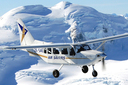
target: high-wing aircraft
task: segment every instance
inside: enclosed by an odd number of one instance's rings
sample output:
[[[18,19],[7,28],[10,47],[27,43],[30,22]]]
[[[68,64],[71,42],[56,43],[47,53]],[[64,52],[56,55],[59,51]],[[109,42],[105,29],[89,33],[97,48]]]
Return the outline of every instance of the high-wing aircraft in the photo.
[[[20,50],[26,51],[28,52],[30,56],[37,56],[44,60],[46,62],[50,64],[60,64],[60,68],[54,70],[53,72],[53,76],[56,78],[58,78],[60,74],[59,72],[64,65],[74,65],[81,66],[83,74],[88,72],[88,66],[92,66],[93,68],[92,74],[95,78],[98,74],[96,70],[94,69],[94,65],[99,62],[102,61],[103,68],[105,68],[105,63],[104,61],[107,56],[104,52],[101,52],[97,50],[107,41],[128,37],[128,33],[123,34],[114,36],[112,36],[104,38],[97,39],[80,42],[74,43],[50,43],[42,41],[36,40],[34,39],[29,31],[25,25],[20,18],[19,20],[18,18],[17,22],[20,36],[20,40],[21,44],[20,46],[10,46],[2,47],[2,49],[9,50]],[[88,44],[98,43],[101,42],[103,43],[95,50],[92,50],[89,46]]]

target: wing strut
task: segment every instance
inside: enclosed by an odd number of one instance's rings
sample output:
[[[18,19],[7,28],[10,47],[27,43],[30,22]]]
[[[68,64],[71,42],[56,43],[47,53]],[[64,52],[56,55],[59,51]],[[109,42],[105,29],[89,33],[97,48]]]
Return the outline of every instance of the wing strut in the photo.
[[[101,45],[98,47],[97,47],[96,51],[97,50],[107,41],[103,41]]]
[[[63,63],[58,70],[59,72],[63,66]]]

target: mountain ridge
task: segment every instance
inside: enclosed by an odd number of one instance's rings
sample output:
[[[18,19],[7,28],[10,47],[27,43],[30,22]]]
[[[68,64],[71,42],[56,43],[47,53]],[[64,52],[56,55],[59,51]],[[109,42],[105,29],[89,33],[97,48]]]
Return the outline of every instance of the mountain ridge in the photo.
[[[18,7],[11,10],[4,15],[3,16],[1,21],[0,19],[0,29],[9,30],[10,30],[16,35],[14,36],[18,36],[18,30],[16,22],[17,18],[21,18],[32,33],[35,39],[42,40],[48,42],[60,43],[67,42],[72,42],[70,34],[71,32],[66,33],[66,31],[76,20],[77,24],[77,28],[75,28],[85,36],[86,40],[96,39],[97,38],[101,38],[114,35],[121,34],[128,32],[128,20],[124,18],[126,17],[121,16],[117,16],[109,14],[105,14],[101,13],[94,9],[90,7],[82,6],[70,3],[71,2],[65,2],[63,1],[59,3],[52,7],[45,7],[41,5],[31,5]],[[91,48],[95,49],[99,44],[93,44],[95,45],[91,45]],[[106,43],[106,51],[110,49],[109,47],[108,49],[110,43]],[[121,45],[120,45],[122,42],[119,43],[120,47],[118,48],[121,49]],[[58,30],[58,32],[56,31],[54,30]],[[125,47],[127,47],[126,44]],[[41,12],[39,11],[42,10]]]

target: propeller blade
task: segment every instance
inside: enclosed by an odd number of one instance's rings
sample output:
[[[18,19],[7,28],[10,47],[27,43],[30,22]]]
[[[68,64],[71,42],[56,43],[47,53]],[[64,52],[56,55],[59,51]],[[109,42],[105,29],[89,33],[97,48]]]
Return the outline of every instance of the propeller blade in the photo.
[[[105,70],[106,69],[105,64],[105,60],[106,59],[102,58],[102,70]]]

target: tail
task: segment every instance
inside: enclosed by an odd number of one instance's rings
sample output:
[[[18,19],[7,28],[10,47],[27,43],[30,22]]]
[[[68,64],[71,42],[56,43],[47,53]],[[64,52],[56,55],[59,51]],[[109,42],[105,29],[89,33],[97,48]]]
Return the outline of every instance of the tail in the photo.
[[[20,35],[20,41],[22,46],[27,45],[29,45],[33,43],[34,42],[34,38],[33,37],[25,25],[22,21],[23,20],[19,19],[17,21],[19,33]]]

